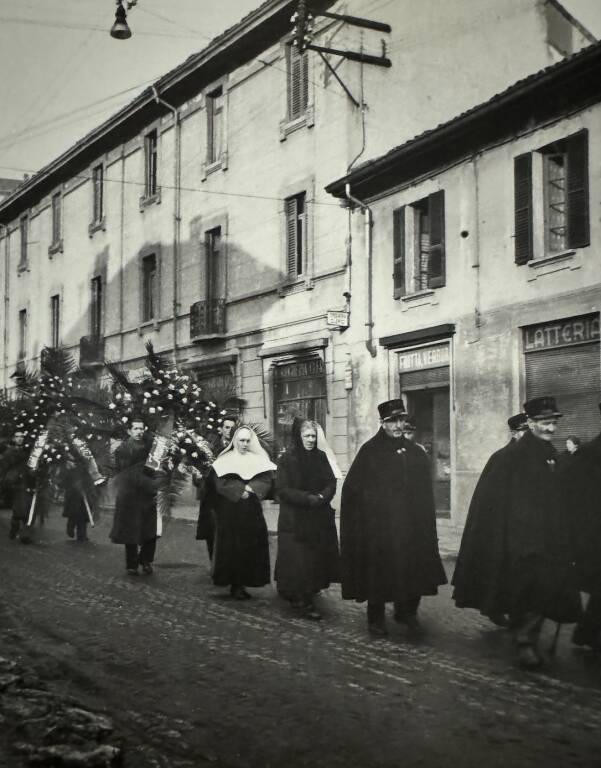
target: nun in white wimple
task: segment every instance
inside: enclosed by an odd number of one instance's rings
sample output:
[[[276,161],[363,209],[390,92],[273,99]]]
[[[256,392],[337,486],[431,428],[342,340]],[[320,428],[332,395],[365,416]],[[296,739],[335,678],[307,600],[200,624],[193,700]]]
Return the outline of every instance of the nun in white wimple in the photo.
[[[207,503],[211,503],[215,512],[216,529],[212,568],[213,583],[218,586],[229,586],[233,598],[241,600],[251,597],[244,587],[260,587],[270,583],[270,564],[267,528],[260,503],[269,491],[273,481],[273,473],[276,468],[251,428],[243,425],[236,430],[229,445],[214,462],[211,471],[211,483],[214,491]]]
[[[296,418],[293,424],[291,444],[279,459],[276,482],[280,506],[278,521],[278,552],[275,571],[278,593],[287,600],[307,619],[318,620],[322,617],[314,603],[315,594],[340,580],[338,542],[334,510],[330,504],[336,492],[337,481],[342,475],[333,453],[328,445],[321,427],[317,422]]]

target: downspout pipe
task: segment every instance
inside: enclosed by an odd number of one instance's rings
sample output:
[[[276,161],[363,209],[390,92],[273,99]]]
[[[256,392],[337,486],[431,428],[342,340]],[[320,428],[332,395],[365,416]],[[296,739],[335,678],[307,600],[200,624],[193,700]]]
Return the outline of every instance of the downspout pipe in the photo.
[[[0,223],[0,227],[3,231],[4,235],[5,254],[4,267],[4,314],[3,341],[3,387],[5,395],[8,389],[8,332],[9,310],[9,226]]]
[[[174,212],[172,272],[173,289],[172,316],[173,350],[173,360],[177,362],[178,339],[177,334],[178,294],[178,276],[181,215],[181,123],[179,110],[160,96],[157,88],[153,84],[152,89],[156,103],[164,106],[173,113],[175,134],[174,143],[174,152],[175,156],[174,167]]]
[[[372,232],[373,224],[373,213],[371,208],[364,202],[355,197],[351,193],[351,187],[348,182],[345,186],[345,195],[347,200],[360,208],[365,217],[365,243],[367,274],[366,320],[367,336],[365,343],[366,347],[373,359],[377,356],[377,349],[374,343],[373,336],[373,266],[372,268],[373,254]]]

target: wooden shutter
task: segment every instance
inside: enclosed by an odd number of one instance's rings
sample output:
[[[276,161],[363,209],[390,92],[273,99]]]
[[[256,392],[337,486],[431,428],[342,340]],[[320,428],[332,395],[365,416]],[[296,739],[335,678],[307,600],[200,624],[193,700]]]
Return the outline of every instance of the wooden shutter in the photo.
[[[393,289],[395,298],[402,296],[405,292],[405,207],[393,210]]]
[[[532,211],[532,157],[529,152],[514,158],[514,181],[515,249],[515,263],[519,265],[525,264],[533,258],[533,234]]]
[[[306,110],[308,99],[308,58],[306,53],[300,54],[295,46],[289,44],[288,49],[288,115],[289,119],[294,119],[303,115]]]
[[[286,235],[286,249],[287,271],[288,276],[297,277],[297,252],[298,248],[297,237],[297,198],[290,198],[285,201]]]
[[[428,284],[428,288],[437,288],[445,285],[445,221],[444,192],[442,190],[430,195],[428,199],[429,205],[430,233],[430,250]]]
[[[589,203],[588,180],[588,132],[586,129],[567,139],[568,168],[567,173],[567,209],[568,213],[567,228],[568,233],[567,244],[569,248],[577,248],[586,246],[590,244]]]

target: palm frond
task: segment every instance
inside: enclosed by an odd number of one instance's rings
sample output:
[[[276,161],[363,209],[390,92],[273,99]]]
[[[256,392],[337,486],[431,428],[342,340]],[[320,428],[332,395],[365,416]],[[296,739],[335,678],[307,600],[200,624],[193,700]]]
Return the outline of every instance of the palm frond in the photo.
[[[110,361],[105,361],[105,366],[112,380],[114,385],[123,389],[133,395],[138,393],[138,384],[130,381],[127,372],[122,368],[120,364]]]
[[[253,430],[258,438],[262,448],[271,456],[273,453],[275,442],[273,434],[264,424],[245,421],[245,422],[239,426],[246,426]]]
[[[173,368],[172,363],[158,353],[155,352],[151,339],[146,342],[147,355],[146,360],[146,365],[152,377],[156,379],[160,377],[162,372]]]

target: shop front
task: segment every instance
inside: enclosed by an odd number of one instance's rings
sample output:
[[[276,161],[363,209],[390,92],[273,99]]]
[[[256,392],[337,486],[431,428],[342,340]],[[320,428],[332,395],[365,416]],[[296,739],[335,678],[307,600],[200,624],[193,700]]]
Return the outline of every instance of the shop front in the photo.
[[[432,329],[380,339],[380,343],[389,349],[390,391],[403,395],[409,416],[416,426],[415,441],[423,446],[430,460],[437,518],[451,518],[451,485],[452,467],[451,444],[451,339],[454,330],[453,326],[442,326]]]
[[[324,362],[321,356],[315,355],[274,364],[272,374],[273,390],[273,420],[276,445],[280,449],[285,446],[289,439],[293,420],[298,417],[315,420],[326,430],[327,395],[326,390],[326,379]]]
[[[558,450],[564,451],[566,438],[572,434],[584,442],[593,438],[599,431],[599,402],[601,367],[600,348],[599,313],[592,313],[529,326],[522,328],[526,399],[546,395],[553,395],[563,416],[558,422],[554,443]]]

